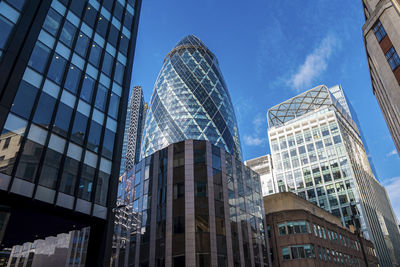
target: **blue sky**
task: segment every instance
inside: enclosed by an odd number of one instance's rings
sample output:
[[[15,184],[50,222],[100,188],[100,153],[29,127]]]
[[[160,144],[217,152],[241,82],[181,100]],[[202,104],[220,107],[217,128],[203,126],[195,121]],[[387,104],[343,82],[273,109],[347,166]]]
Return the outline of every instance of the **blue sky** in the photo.
[[[330,86],[341,84],[357,114],[380,180],[386,187],[391,198],[393,207],[399,219],[400,215],[400,160],[372,90],[366,58],[361,29],[364,22],[361,1],[337,0],[300,1],[286,0],[276,1],[256,0],[245,2],[241,1],[211,0],[196,1],[192,0],[143,1],[132,79],[132,85],[143,85],[145,100],[149,101],[157,75],[161,68],[164,57],[180,39],[189,34],[193,34],[200,38],[217,57],[223,74],[228,86],[235,109],[241,137],[243,156],[246,160],[269,153],[266,116],[268,108],[319,84]]]

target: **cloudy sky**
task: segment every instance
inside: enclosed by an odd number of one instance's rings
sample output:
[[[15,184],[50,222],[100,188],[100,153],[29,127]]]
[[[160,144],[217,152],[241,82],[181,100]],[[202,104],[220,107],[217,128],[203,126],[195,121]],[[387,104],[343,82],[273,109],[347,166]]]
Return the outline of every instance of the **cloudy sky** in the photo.
[[[341,84],[357,114],[380,180],[386,187],[391,198],[394,209],[400,219],[400,161],[376,100],[372,92],[361,29],[364,21],[362,10],[361,1],[339,0],[298,1],[288,0],[275,1],[257,0],[248,1],[206,0],[201,1],[187,0],[155,0],[143,1],[132,80],[132,85],[143,85],[145,100],[149,101],[157,75],[161,68],[164,57],[180,39],[189,34],[197,35],[218,58],[222,72],[227,83],[235,108],[238,121],[244,159],[249,159],[269,153],[267,134],[266,111],[271,107],[301,92],[321,84],[329,86]]]

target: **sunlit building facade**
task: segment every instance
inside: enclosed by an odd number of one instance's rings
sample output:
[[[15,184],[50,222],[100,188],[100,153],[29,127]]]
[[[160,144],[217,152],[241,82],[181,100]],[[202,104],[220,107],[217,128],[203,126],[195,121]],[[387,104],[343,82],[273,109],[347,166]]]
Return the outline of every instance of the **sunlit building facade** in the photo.
[[[103,266],[112,243],[106,241],[111,227],[112,214],[111,210],[115,203],[118,181],[124,128],[141,2],[140,0],[45,0],[41,1],[9,0],[0,3],[0,134],[0,198],[2,205],[10,207],[11,213],[2,244],[10,247],[15,243],[21,244],[28,240],[33,240],[36,234],[48,236],[71,230],[73,226],[79,227],[92,226],[88,252],[87,264],[91,266]],[[21,227],[20,222],[33,221],[35,227]]]
[[[161,70],[156,81],[149,106],[148,114],[146,119],[145,136],[143,143],[143,158],[170,144],[188,139],[207,140],[241,159],[241,152],[238,128],[232,102],[226,85],[214,54],[197,37],[190,35],[181,40],[168,54],[165,59]]]
[[[365,237],[373,241],[381,266],[390,266],[397,263],[396,258],[400,253],[400,236],[396,221],[385,188],[381,186],[372,173],[357,126],[348,112],[332,94],[326,86],[320,85],[273,107],[268,110],[269,137],[277,189],[281,192],[291,191],[326,210],[340,218],[343,225],[348,226],[353,224],[353,217],[356,225],[360,227]]]
[[[367,59],[368,61],[373,92],[377,100],[386,122],[399,155],[400,153],[400,55],[400,0],[363,0],[362,5],[365,17],[365,22],[362,28]]]
[[[263,196],[265,196],[276,193],[277,191],[275,187],[275,182],[273,178],[272,161],[271,155],[267,154],[267,155],[252,159],[245,161],[245,165],[252,169],[253,171],[257,172],[260,176],[261,183]]]

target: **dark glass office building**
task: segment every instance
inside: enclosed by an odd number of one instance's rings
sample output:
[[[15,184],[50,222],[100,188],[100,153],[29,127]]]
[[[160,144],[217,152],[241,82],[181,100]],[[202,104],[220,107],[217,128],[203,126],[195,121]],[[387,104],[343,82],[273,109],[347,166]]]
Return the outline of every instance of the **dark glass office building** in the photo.
[[[203,42],[193,35],[189,35],[182,39],[167,55],[155,84],[146,120],[145,135],[142,155],[145,157],[173,143],[188,139],[207,140],[241,159],[241,151],[239,133],[232,103],[225,81],[219,68],[218,61],[214,54],[205,46]]]
[[[3,241],[5,247],[72,230],[71,227],[90,226],[91,235],[89,241],[87,265],[92,266],[103,266],[111,242],[107,242],[112,224],[111,208],[115,205],[126,111],[141,1],[136,0],[45,0],[39,1],[17,0],[0,1],[0,204],[10,207],[11,213]]]

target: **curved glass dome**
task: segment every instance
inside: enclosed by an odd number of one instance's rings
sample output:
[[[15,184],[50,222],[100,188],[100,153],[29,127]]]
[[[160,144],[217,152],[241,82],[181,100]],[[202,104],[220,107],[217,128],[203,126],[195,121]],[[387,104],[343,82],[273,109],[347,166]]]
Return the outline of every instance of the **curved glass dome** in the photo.
[[[173,143],[188,139],[203,140],[208,140],[215,145],[221,147],[241,160],[241,149],[237,124],[231,99],[214,54],[195,36],[189,35],[182,39],[167,55],[155,84],[147,115],[143,145],[143,158]]]

